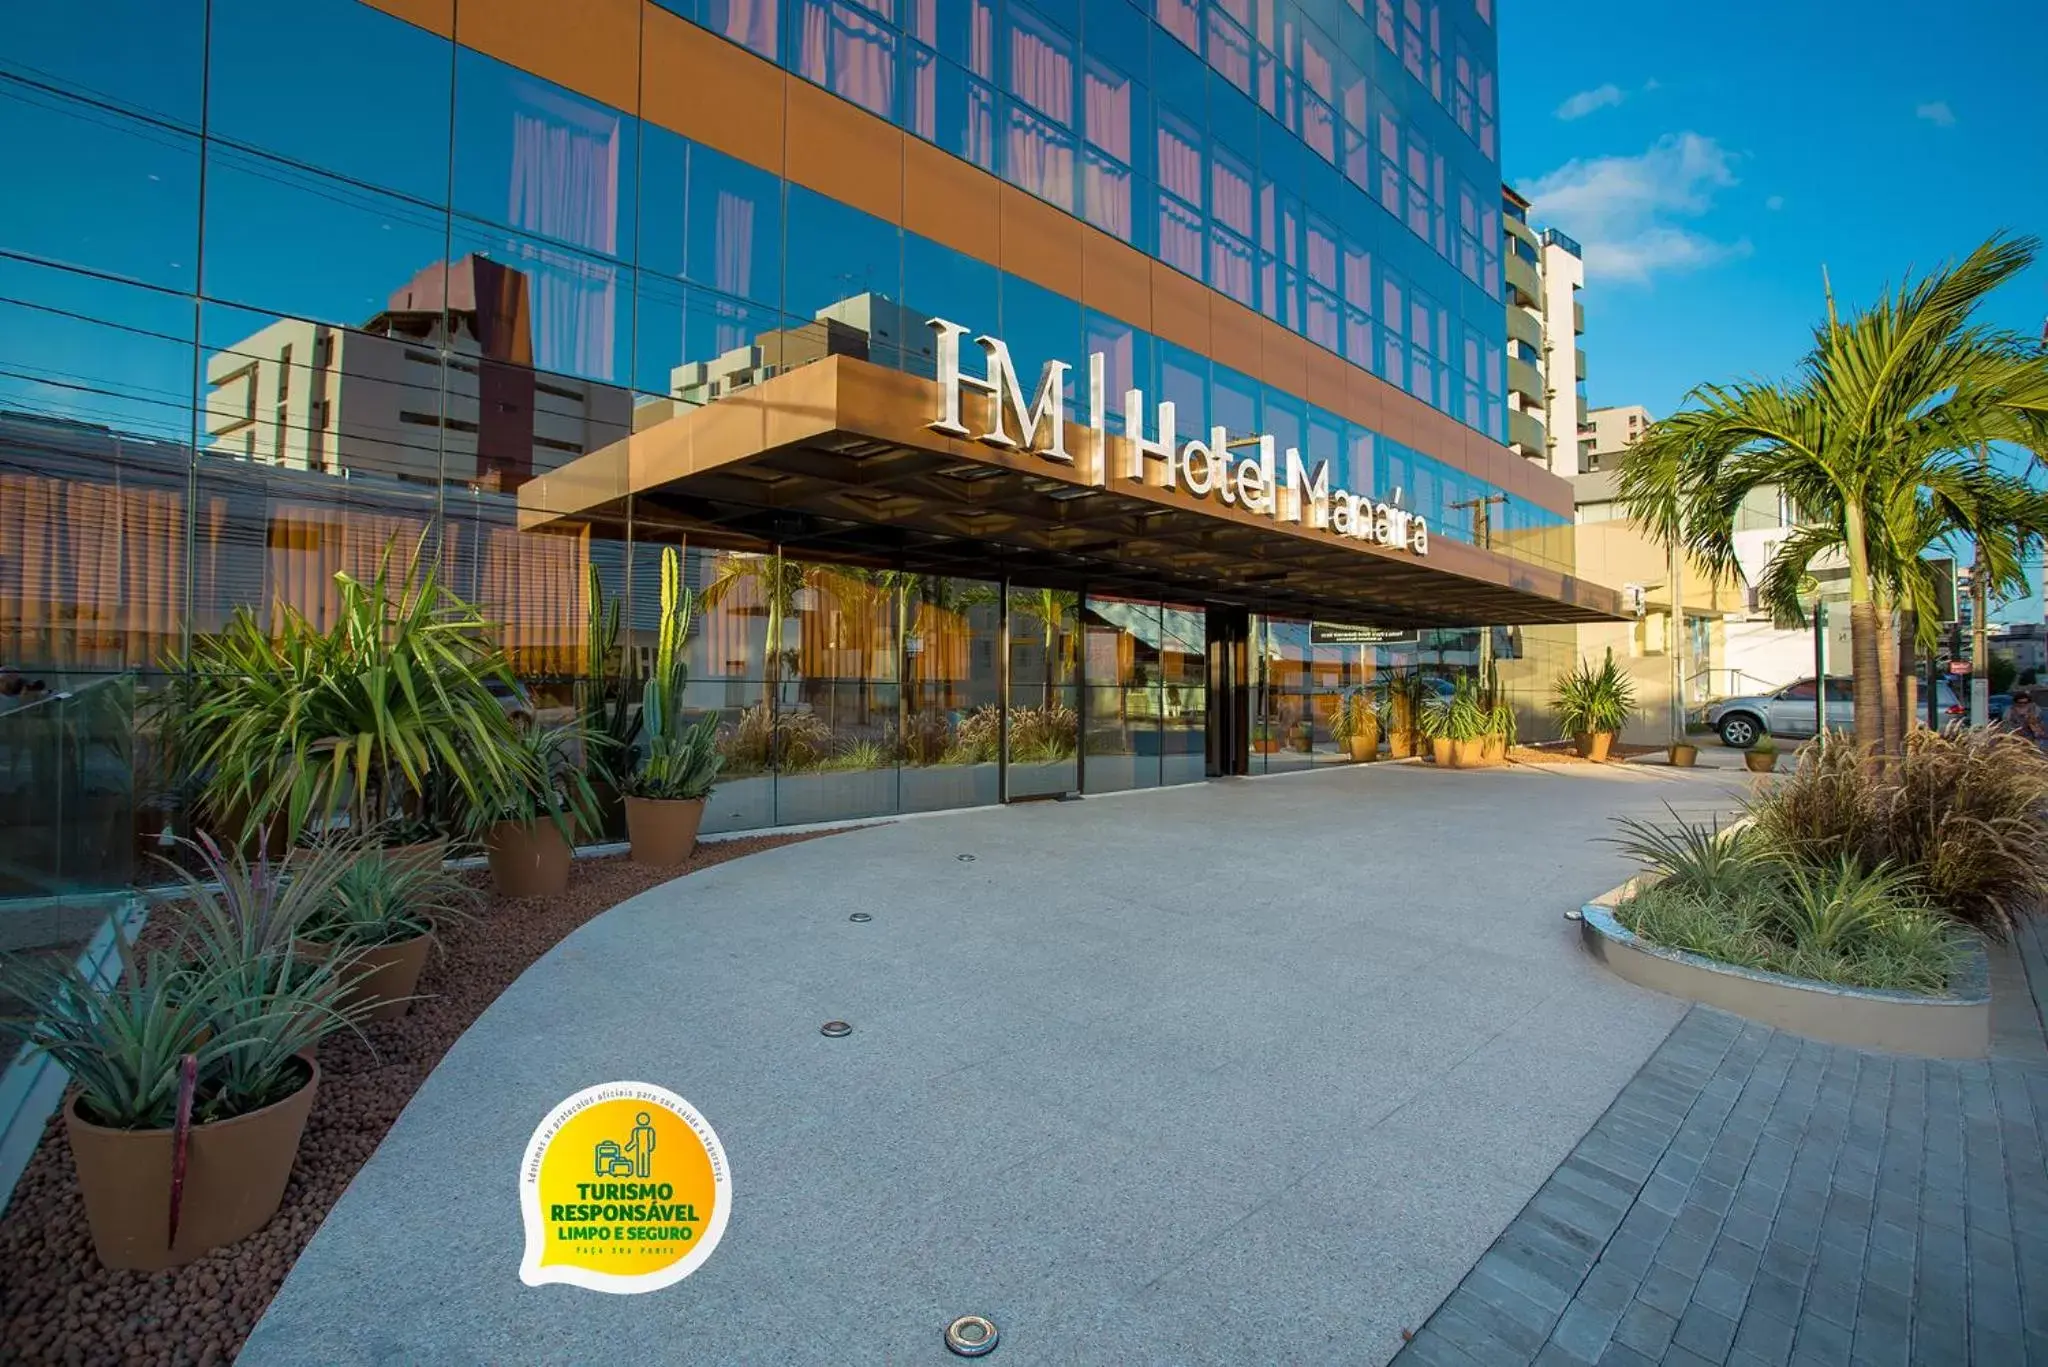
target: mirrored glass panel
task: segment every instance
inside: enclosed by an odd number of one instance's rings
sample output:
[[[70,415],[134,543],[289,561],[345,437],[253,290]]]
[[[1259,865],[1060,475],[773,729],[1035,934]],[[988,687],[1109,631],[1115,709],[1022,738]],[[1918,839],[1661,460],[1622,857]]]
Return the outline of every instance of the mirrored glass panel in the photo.
[[[1079,647],[1079,594],[1072,590],[1012,587],[1007,595],[1010,673],[1008,695],[1007,796],[1011,801],[1078,791]]]

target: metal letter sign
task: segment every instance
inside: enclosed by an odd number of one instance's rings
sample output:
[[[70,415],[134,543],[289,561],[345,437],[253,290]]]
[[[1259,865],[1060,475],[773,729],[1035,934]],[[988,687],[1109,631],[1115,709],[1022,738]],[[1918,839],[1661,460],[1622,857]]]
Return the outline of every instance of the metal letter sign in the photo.
[[[1144,392],[1134,387],[1124,392],[1125,460],[1120,477],[1186,493],[1275,518],[1421,556],[1428,554],[1429,532],[1425,519],[1400,507],[1400,492],[1383,502],[1332,485],[1327,461],[1305,460],[1294,446],[1278,456],[1270,434],[1234,442],[1220,425],[1180,441],[1174,403],[1164,400],[1148,416]],[[1077,463],[1064,446],[1066,361],[1049,361],[1042,367],[1036,391],[1026,399],[1006,344],[989,334],[973,338],[985,354],[982,378],[960,372],[960,345],[966,327],[935,317],[928,322],[936,336],[939,412],[930,429],[1011,450],[1020,450],[1069,465]],[[1101,352],[1089,356],[1088,427],[1095,435],[1097,457],[1090,478],[1105,483],[1109,472],[1100,457],[1106,445],[1106,363]],[[990,397],[988,430],[974,433],[963,422],[962,393],[969,388]],[[1232,452],[1241,447],[1256,447],[1256,454],[1239,460]]]

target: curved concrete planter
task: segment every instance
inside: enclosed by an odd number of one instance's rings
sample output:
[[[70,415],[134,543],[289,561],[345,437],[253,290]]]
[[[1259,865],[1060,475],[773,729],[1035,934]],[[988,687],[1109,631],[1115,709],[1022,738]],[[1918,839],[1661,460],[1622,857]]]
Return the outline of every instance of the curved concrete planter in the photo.
[[[1633,881],[1583,907],[1580,936],[1588,952],[1621,977],[1640,986],[1715,1006],[1747,1018],[1826,1042],[1935,1058],[1982,1058],[1989,1053],[1991,1029],[1988,964],[1981,945],[1974,948],[1949,997],[1931,998],[1908,993],[1844,987],[1729,965],[1700,955],[1649,944],[1618,922],[1613,909],[1634,887]]]

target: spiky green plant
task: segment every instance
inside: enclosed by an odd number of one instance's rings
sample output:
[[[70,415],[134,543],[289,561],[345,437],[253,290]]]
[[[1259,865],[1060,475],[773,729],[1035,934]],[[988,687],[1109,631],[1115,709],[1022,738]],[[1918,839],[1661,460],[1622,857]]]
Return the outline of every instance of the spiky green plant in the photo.
[[[648,748],[624,789],[641,798],[680,800],[699,799],[711,792],[724,761],[717,744],[717,717],[710,713],[692,725],[682,719],[682,699],[688,676],[685,648],[695,599],[682,581],[681,558],[674,547],[664,548],[660,574],[661,611],[654,660],[642,691],[642,724]]]
[[[303,1086],[306,1074],[298,1054],[327,1035],[365,1019],[373,1005],[349,1003],[344,973],[350,958],[310,964],[296,957],[292,945],[319,903],[344,873],[351,855],[338,851],[295,851],[276,864],[223,853],[209,840],[193,846],[198,874],[177,869],[182,895],[162,913],[176,922],[171,946],[146,953],[119,941],[120,976],[111,984],[94,981],[73,962],[35,953],[0,955],[0,990],[28,1004],[29,1013],[10,1022],[25,1042],[65,1068],[80,1091],[81,1111],[92,1122],[123,1129],[169,1129],[177,1116],[180,1062],[191,1058],[196,1072],[192,1117],[201,1122],[232,1118],[274,1103]]]
[[[1582,735],[1620,732],[1636,711],[1634,680],[1617,665],[1610,647],[1598,669],[1582,659],[1571,669],[1559,674],[1553,684],[1552,711],[1561,732],[1567,738]]]
[[[386,858],[374,849],[362,849],[333,883],[327,895],[299,930],[300,940],[343,948],[370,948],[404,941],[432,931],[437,924],[472,916],[479,900],[476,890],[441,863],[399,858]]]
[[[1749,884],[1757,868],[1758,852],[1752,827],[1724,830],[1717,819],[1706,824],[1685,821],[1667,802],[1670,824],[1660,824],[1633,817],[1615,818],[1618,835],[1604,838],[1670,885],[1692,889],[1706,895],[1727,895]]]
[[[444,589],[418,546],[401,574],[388,544],[368,583],[337,572],[341,603],[332,625],[322,631],[290,604],[278,603],[276,630],[266,629],[251,611],[239,608],[219,636],[198,636],[176,670],[193,678],[191,710],[180,730],[189,742],[186,761],[208,776],[205,795],[217,818],[241,814],[240,841],[282,819],[294,836],[315,819],[346,811],[354,828],[366,830],[427,801],[436,778],[448,780],[470,805],[480,805],[517,778],[514,759],[505,747],[513,726],[489,684],[517,689],[507,661],[479,610]]]
[[[529,722],[517,724],[507,746],[515,778],[514,783],[495,794],[491,803],[468,810],[466,824],[471,835],[482,838],[496,823],[513,822],[529,827],[544,819],[552,823],[566,841],[574,845],[580,833],[597,831],[602,821],[589,770],[575,761],[579,752],[586,756],[594,754],[593,740],[580,721],[547,726]]]
[[[1868,869],[1846,856],[1830,866],[1782,865],[1782,880],[1786,895],[1774,904],[1775,913],[1786,934],[1803,947],[1821,951],[1837,950],[1865,937],[1889,922],[1926,914],[1927,908],[1918,880],[1911,871],[1886,862]]]

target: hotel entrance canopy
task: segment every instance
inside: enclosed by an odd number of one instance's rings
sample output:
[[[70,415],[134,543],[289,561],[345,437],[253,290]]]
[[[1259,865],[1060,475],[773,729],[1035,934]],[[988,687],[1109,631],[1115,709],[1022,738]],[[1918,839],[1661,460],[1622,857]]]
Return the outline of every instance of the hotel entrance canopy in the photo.
[[[1262,614],[1407,627],[1550,624],[1621,619],[1619,594],[1560,571],[1438,536],[1423,555],[1379,544],[1126,475],[1126,438],[1067,422],[1065,448],[1083,454],[1072,465],[931,430],[942,396],[935,380],[835,355],[666,418],[523,485],[518,493],[520,528],[539,531],[553,525],[623,528],[628,520],[681,530],[703,544],[894,567],[921,573],[1013,580],[1115,595],[1237,605]],[[970,426],[987,421],[989,400],[968,394],[961,414]]]

